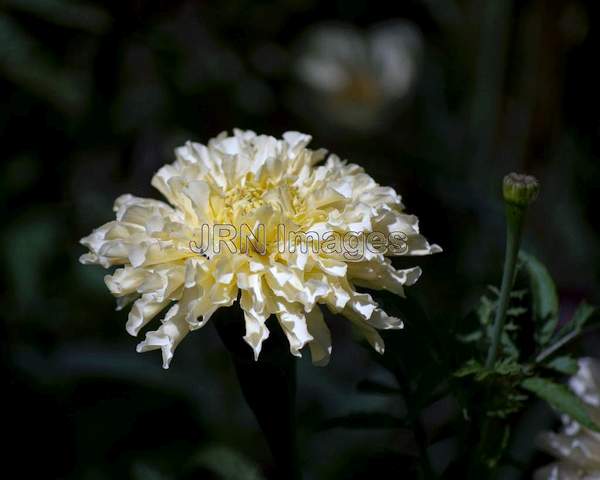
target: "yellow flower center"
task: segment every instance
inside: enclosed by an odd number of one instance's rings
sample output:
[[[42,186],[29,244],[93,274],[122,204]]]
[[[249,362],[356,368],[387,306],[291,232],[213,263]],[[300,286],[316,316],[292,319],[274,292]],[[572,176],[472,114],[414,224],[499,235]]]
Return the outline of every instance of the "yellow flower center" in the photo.
[[[245,215],[257,209],[265,204],[264,197],[266,189],[262,186],[252,183],[248,183],[243,186],[236,186],[226,192],[224,201],[226,209],[230,212],[240,213]]]
[[[253,180],[247,180],[244,185],[234,186],[225,193],[224,198],[224,208],[227,218],[232,219],[236,217],[249,215],[261,207],[269,204],[273,209],[282,213],[291,220],[295,220],[306,211],[306,207],[305,202],[296,187],[287,183],[275,184],[268,181],[259,183]]]

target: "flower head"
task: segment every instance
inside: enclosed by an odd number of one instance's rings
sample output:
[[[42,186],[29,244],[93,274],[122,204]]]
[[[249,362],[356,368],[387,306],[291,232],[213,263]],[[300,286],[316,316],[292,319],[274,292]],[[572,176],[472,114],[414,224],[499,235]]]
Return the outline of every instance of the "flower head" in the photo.
[[[600,433],[592,431],[581,425],[564,414],[561,418],[563,424],[561,433],[547,432],[541,435],[539,440],[542,448],[559,460],[537,471],[535,476],[536,480],[596,480],[600,478]],[[600,424],[600,362],[590,358],[581,358],[579,362],[579,370],[569,381],[569,386],[586,406],[590,417],[596,424]]]
[[[245,339],[258,359],[263,341],[268,337],[267,318],[275,316],[289,341],[291,354],[299,356],[302,348],[308,344],[314,364],[327,364],[331,350],[331,339],[321,311],[321,305],[348,318],[379,353],[385,348],[377,329],[402,328],[402,321],[383,312],[368,293],[358,293],[356,286],[388,290],[402,296],[404,286],[415,284],[421,273],[420,267],[394,270],[388,255],[424,255],[441,251],[437,245],[430,245],[419,232],[417,217],[406,214],[399,195],[393,189],[380,186],[357,165],[345,163],[332,154],[325,160],[326,151],[307,149],[311,137],[297,132],[285,132],[282,140],[248,131],[235,130],[233,137],[223,133],[204,145],[189,142],[176,150],[176,161],[159,169],[151,182],[170,203],[125,194],[115,201],[116,219],[102,226],[80,241],[90,250],[81,257],[81,263],[120,267],[104,279],[111,293],[117,297],[118,310],[133,301],[126,327],[132,336],[164,311],[159,329],[149,332],[137,348],[139,352],[160,349],[166,369],[178,344],[191,331],[204,326],[216,310],[238,301],[243,311],[246,331]],[[391,240],[390,248],[382,248],[385,239]]]
[[[418,74],[422,45],[421,34],[413,24],[404,20],[393,20],[373,27],[367,31],[361,31],[352,26],[341,23],[320,25],[308,33],[299,57],[297,70],[303,83],[312,90],[311,98],[315,99],[317,109],[332,121],[348,128],[361,130],[373,128],[384,123],[391,113],[399,110],[399,102],[410,93]],[[299,108],[306,111],[306,102],[304,94]]]

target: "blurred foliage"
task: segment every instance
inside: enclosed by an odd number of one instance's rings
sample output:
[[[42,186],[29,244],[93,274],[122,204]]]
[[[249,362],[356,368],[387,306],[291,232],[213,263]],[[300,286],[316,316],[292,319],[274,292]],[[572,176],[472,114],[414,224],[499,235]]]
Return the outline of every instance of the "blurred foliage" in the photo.
[[[599,304],[600,220],[594,203],[600,194],[598,73],[592,67],[598,51],[599,2],[579,0],[415,0],[376,4],[362,0],[319,2],[312,0],[194,2],[190,0],[150,1],[3,0],[0,4],[0,129],[3,149],[0,167],[0,194],[4,216],[0,238],[2,249],[2,365],[7,374],[6,438],[10,439],[7,463],[24,477],[95,479],[274,478],[270,453],[237,385],[233,366],[214,329],[207,328],[183,345],[171,370],[163,372],[156,357],[140,358],[124,331],[125,312],[116,312],[102,281],[104,271],[80,267],[78,239],[111,216],[111,201],[123,192],[156,197],[149,184],[152,173],[172,158],[172,149],[187,139],[202,141],[234,126],[277,135],[290,128],[313,134],[315,147],[325,147],[366,168],[379,182],[396,187],[428,238],[444,247],[444,254],[419,260],[425,274],[406,300],[376,291],[373,295],[389,312],[406,318],[406,330],[386,334],[387,354],[381,357],[361,350],[345,323],[329,317],[336,350],[327,369],[314,369],[305,358],[298,362],[298,425],[304,478],[355,479],[396,471],[406,478],[463,475],[479,433],[473,427],[484,413],[477,407],[492,388],[501,402],[490,410],[509,419],[511,427],[481,442],[491,463],[502,466],[507,478],[526,478],[546,459],[532,451],[532,436],[553,417],[535,395],[578,418],[578,406],[559,384],[580,352],[598,350],[595,309],[580,299]],[[498,283],[504,240],[498,180],[509,170],[527,170],[542,181],[540,200],[530,211],[524,243],[547,267],[530,256],[523,258],[500,362],[490,371],[481,366],[497,294],[481,286]],[[317,91],[300,73],[300,60],[323,50],[314,34],[332,27],[358,40],[365,59],[350,62],[351,76],[330,55],[318,56],[338,80]],[[374,32],[393,24],[409,25],[419,45],[402,65],[412,66],[410,88],[388,88],[389,71],[397,66],[389,52],[410,52],[394,41],[384,49],[367,47]],[[585,332],[584,343],[572,342]]]

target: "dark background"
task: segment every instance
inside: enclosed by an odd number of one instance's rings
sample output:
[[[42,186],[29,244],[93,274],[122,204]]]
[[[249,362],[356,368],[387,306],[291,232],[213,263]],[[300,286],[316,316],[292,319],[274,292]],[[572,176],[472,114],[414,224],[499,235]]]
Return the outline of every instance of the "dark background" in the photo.
[[[0,4],[0,196],[4,213],[1,232],[3,289],[2,294],[3,436],[3,463],[17,466],[20,477],[96,479],[115,478],[151,479],[208,478],[229,467],[229,478],[251,478],[251,468],[269,475],[272,461],[256,424],[241,397],[229,358],[211,324],[192,335],[180,346],[169,371],[162,371],[158,353],[136,355],[135,342],[124,330],[127,312],[116,312],[100,268],[79,265],[79,239],[112,217],[112,200],[122,193],[156,197],[150,186],[151,175],[163,164],[174,160],[173,149],[189,139],[203,143],[220,132],[237,127],[278,136],[290,129],[313,134],[313,148],[323,147],[364,167],[377,181],[397,188],[410,212],[418,215],[426,237],[444,247],[444,254],[418,261],[425,273],[411,293],[437,323],[467,314],[489,283],[499,283],[504,242],[504,224],[500,191],[502,175],[513,170],[535,174],[542,184],[540,197],[529,213],[524,245],[547,264],[557,283],[565,316],[582,297],[597,303],[600,268],[598,197],[600,193],[600,162],[598,2],[577,0],[408,0],[400,2],[289,0],[278,1],[111,1],[91,3],[55,0],[3,0]],[[362,379],[387,377],[343,324],[334,326],[334,353],[329,368],[312,368],[308,357],[299,361],[299,427],[306,478],[361,478],[364,471],[374,476],[395,453],[413,448],[402,431],[319,429],[325,419],[348,412],[398,408],[392,399],[356,393],[355,384]],[[305,82],[297,67],[309,50],[327,50],[327,45],[314,45],[314,30],[356,28],[359,36],[394,20],[408,22],[418,34],[411,88],[393,98],[377,97],[358,88],[325,94]],[[547,458],[528,452],[522,471],[529,472]],[[349,118],[345,105],[353,112],[375,112],[376,122]],[[373,75],[368,69],[356,78]]]

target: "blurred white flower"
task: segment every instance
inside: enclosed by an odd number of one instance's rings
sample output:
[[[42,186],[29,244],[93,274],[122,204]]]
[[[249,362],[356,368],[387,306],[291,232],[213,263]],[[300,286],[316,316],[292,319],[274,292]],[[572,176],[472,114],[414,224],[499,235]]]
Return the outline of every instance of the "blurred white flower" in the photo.
[[[232,305],[238,298],[244,314],[246,330],[245,339],[258,359],[262,343],[268,337],[267,320],[273,314],[288,338],[292,355],[300,356],[300,350],[308,343],[314,364],[327,364],[331,350],[330,334],[318,305],[323,305],[349,319],[379,353],[384,351],[383,341],[375,329],[402,328],[402,321],[383,312],[369,294],[356,292],[355,286],[383,289],[402,295],[404,285],[415,284],[422,271],[417,267],[396,271],[385,254],[424,255],[441,251],[437,245],[431,245],[419,233],[417,217],[405,214],[400,197],[392,188],[380,186],[357,165],[348,164],[331,154],[323,165],[315,166],[326,157],[326,151],[306,149],[311,137],[297,132],[286,132],[281,140],[249,131],[236,130],[230,138],[224,133],[204,145],[189,142],[176,150],[176,162],[161,168],[151,182],[170,203],[123,194],[115,201],[116,220],[101,226],[81,241],[90,251],[81,257],[81,263],[121,267],[104,278],[120,309],[133,301],[126,328],[133,336],[165,309],[161,327],[148,333],[138,347],[140,352],[161,348],[164,368],[168,367],[176,347],[190,331],[202,327],[218,308]],[[291,248],[288,238],[280,236],[280,225],[291,231],[346,234],[354,232],[362,240],[372,232],[400,233],[405,243],[401,251],[382,252],[367,248],[357,257],[350,258],[341,250]],[[248,244],[242,249],[241,236],[234,237],[236,249],[222,248],[215,235],[205,235],[208,226],[214,228],[228,224],[238,233],[246,227],[256,234],[261,245]]]
[[[422,48],[421,35],[414,25],[405,21],[397,20],[378,25],[365,32],[358,30],[350,25],[336,24],[319,26],[307,34],[298,62],[299,76],[312,91],[316,106],[333,121],[350,128],[360,129],[371,128],[383,122],[392,111],[400,107],[399,101],[407,96],[415,82]]]
[[[557,458],[556,462],[536,471],[535,480],[600,480],[600,434],[584,427],[563,414],[561,418],[563,425],[560,433],[546,432],[540,436],[540,447]],[[585,404],[591,419],[596,423],[600,425],[600,362],[590,358],[581,358],[579,362],[579,370],[569,381],[569,387]]]

